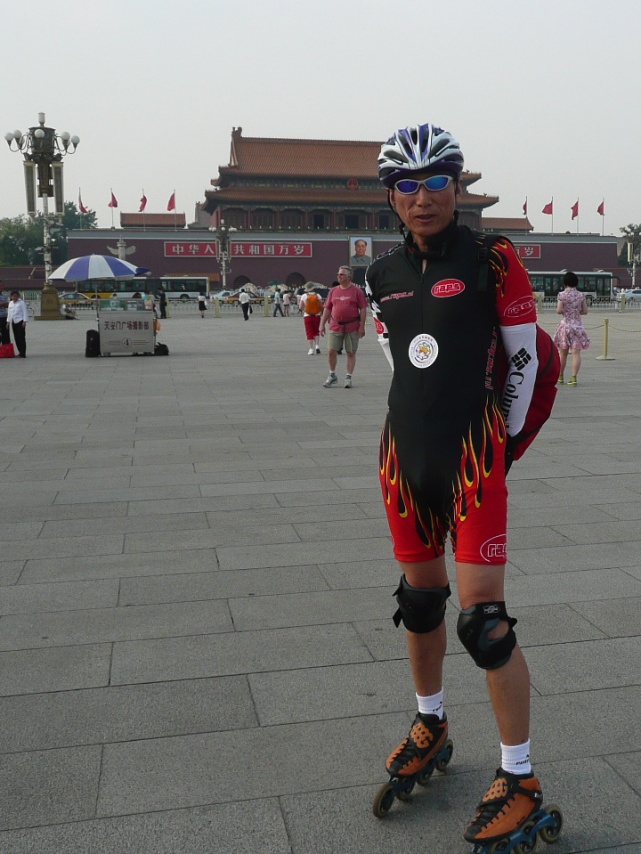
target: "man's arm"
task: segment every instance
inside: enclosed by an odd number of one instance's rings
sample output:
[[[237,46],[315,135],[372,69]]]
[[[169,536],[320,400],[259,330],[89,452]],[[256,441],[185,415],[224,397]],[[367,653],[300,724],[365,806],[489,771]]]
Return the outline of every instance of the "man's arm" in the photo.
[[[394,363],[390,348],[387,329],[384,322],[378,305],[374,298],[373,291],[366,274],[365,285],[365,289],[372,313],[373,320],[377,335],[377,339],[382,348],[393,372],[394,368]]]

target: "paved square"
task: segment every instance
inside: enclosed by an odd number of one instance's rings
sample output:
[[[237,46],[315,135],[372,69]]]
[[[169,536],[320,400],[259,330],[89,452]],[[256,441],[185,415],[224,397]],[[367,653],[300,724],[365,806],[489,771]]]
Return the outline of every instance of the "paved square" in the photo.
[[[397,577],[377,482],[378,443],[390,374],[370,324],[358,354],[353,389],[324,389],[326,356],[308,356],[301,318],[266,318],[259,309],[246,324],[235,311],[202,320],[195,309],[180,311],[163,323],[161,340],[169,346],[170,357],[84,357],[85,334],[95,321],[29,323],[27,360],[0,361],[0,851],[4,854],[372,854],[448,854],[470,850],[460,834],[499,762],[498,741],[483,678],[455,638],[456,594],[446,620],[450,630],[445,692],[455,750],[449,769],[379,822],[370,812],[374,793],[385,780],[384,759],[405,732],[415,705],[402,637],[391,623]],[[552,852],[641,853],[641,393],[641,311],[594,311],[585,320],[594,345],[584,358],[577,388],[560,387],[554,416],[528,454],[510,472],[511,513],[507,597],[531,669],[533,757],[548,801],[560,804],[567,824]],[[599,361],[605,318],[609,319],[609,359]],[[557,316],[545,310],[540,323],[552,331]]]

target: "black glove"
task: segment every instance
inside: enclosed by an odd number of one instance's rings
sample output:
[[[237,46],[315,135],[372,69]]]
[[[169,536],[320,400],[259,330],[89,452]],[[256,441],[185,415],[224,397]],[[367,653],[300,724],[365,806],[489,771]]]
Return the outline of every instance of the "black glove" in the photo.
[[[518,434],[513,437],[508,435],[506,440],[505,459],[505,468],[506,476],[509,471],[511,467],[514,460],[514,451],[518,442]]]

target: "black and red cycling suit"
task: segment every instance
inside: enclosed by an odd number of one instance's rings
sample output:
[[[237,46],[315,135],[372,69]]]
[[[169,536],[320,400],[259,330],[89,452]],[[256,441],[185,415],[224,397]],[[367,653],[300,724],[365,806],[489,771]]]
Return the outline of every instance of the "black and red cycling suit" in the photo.
[[[367,271],[367,290],[379,339],[394,370],[388,398],[389,410],[381,440],[380,477],[396,558],[408,562],[429,560],[442,554],[448,532],[458,561],[480,564],[503,564],[506,558],[507,500],[505,457],[507,435],[516,435],[523,423],[536,377],[535,306],[528,276],[510,241],[499,237],[488,251],[480,235],[454,221],[423,255],[410,239],[374,261]],[[499,355],[509,360],[507,380],[499,379]],[[481,264],[485,256],[490,264],[486,287],[482,286]]]

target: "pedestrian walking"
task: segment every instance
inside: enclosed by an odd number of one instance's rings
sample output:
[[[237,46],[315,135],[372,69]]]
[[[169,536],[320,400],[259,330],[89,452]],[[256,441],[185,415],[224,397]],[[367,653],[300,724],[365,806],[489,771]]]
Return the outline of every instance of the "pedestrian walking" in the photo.
[[[330,290],[324,307],[319,329],[319,334],[324,337],[326,324],[329,320],[328,351],[329,374],[324,384],[325,389],[337,384],[338,380],[336,375],[337,357],[344,347],[346,354],[346,374],[344,388],[352,388],[354,371],[359,340],[365,335],[366,312],[367,302],[362,289],[352,283],[353,272],[350,266],[340,266],[337,275],[339,284]]]
[[[320,354],[320,335],[319,331],[321,316],[323,308],[322,299],[315,290],[315,284],[312,282],[308,282],[305,287],[305,292],[300,296],[299,303],[299,308],[303,315],[306,338],[309,346],[308,355]]]
[[[279,288],[276,288],[274,294],[274,306],[273,317],[276,317],[277,313],[280,313],[281,317],[284,317],[283,306],[283,298]]]
[[[590,347],[591,341],[585,330],[581,317],[587,315],[588,309],[585,295],[578,291],[578,278],[574,272],[568,271],[564,274],[563,283],[566,289],[558,294],[556,314],[564,315],[557,328],[554,338],[554,342],[559,352],[561,364],[559,384],[564,384],[564,373],[569,352],[572,351],[572,374],[567,383],[568,386],[577,386],[577,378],[581,365],[581,353]]]

